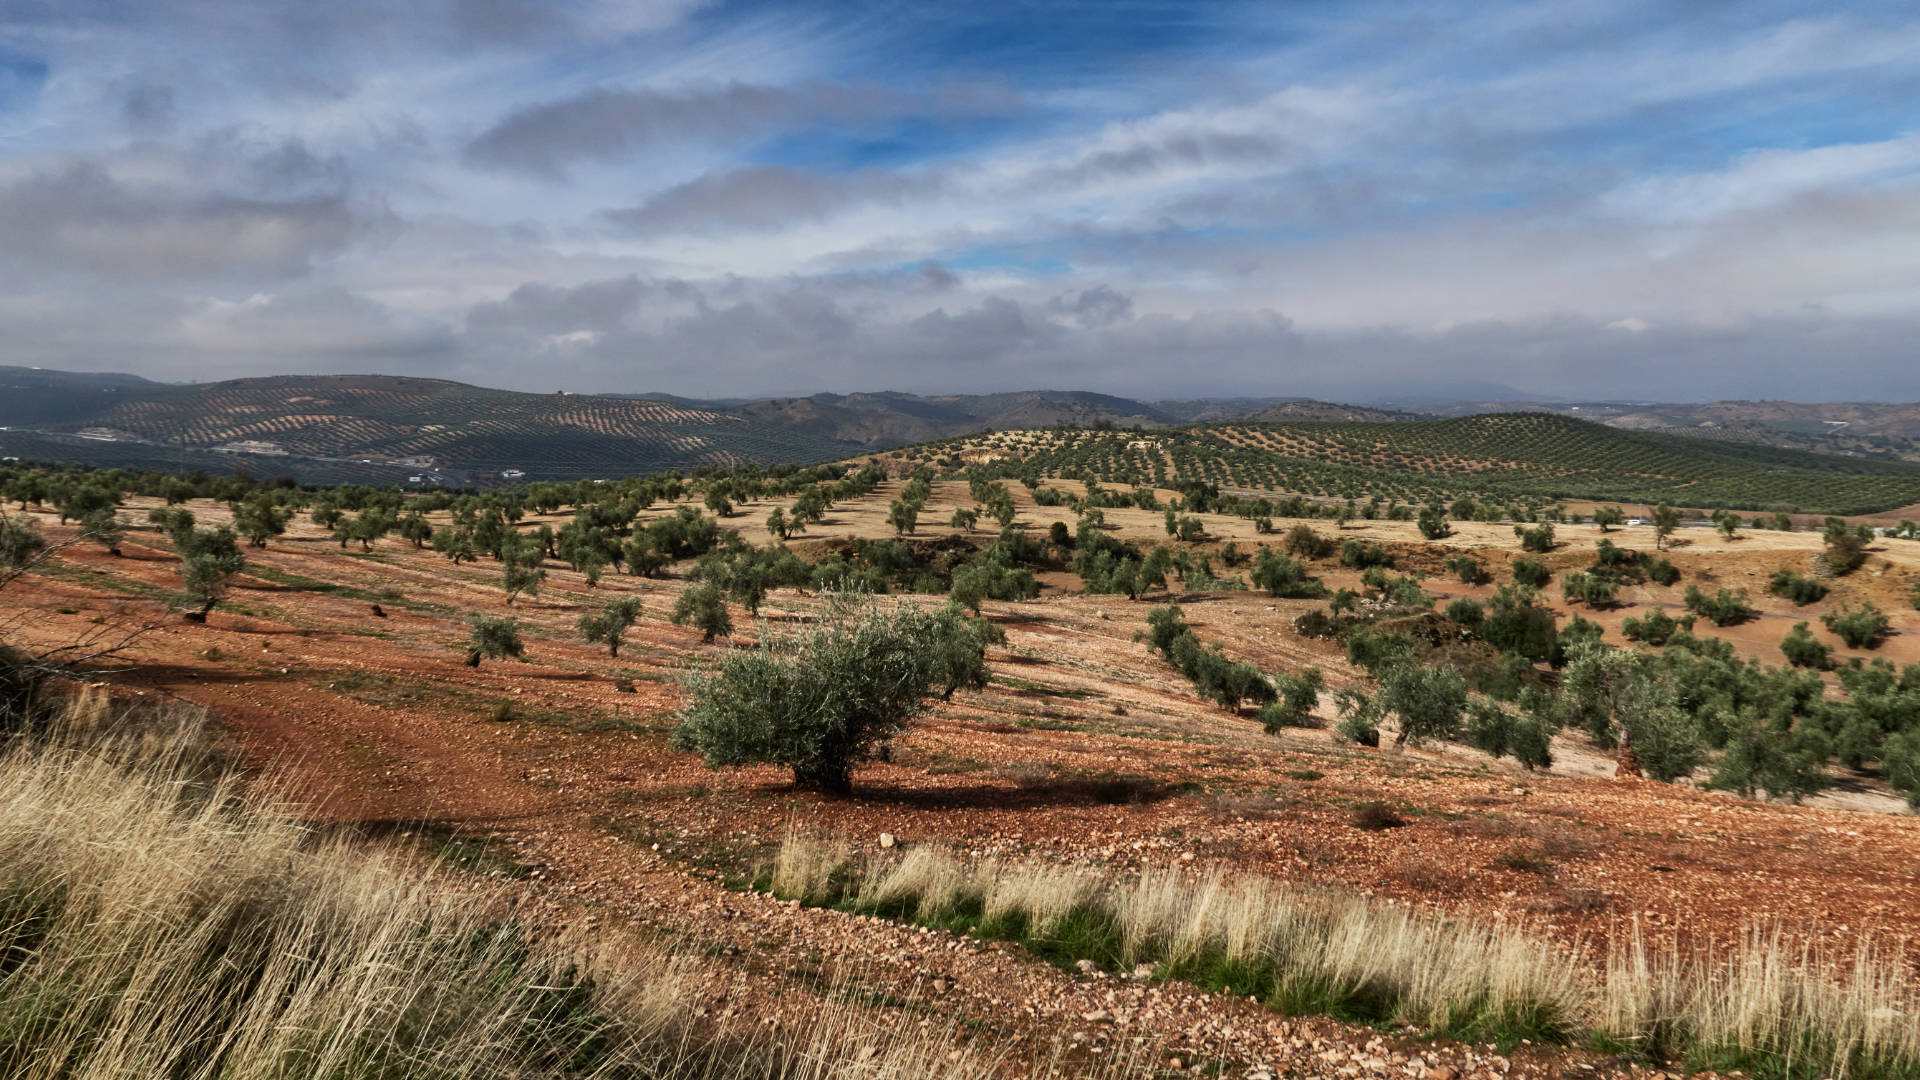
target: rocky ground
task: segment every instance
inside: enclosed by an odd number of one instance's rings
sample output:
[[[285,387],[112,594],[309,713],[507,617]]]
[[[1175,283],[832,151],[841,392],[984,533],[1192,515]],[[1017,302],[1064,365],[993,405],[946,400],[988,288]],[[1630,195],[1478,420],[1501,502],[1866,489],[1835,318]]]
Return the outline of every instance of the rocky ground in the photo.
[[[1920,926],[1920,823],[1868,776],[1799,808],[1613,777],[1604,754],[1563,736],[1554,770],[1530,773],[1461,748],[1396,752],[1340,747],[1316,730],[1266,736],[1255,722],[1194,700],[1185,681],[1135,641],[1149,604],[1051,589],[1036,602],[987,606],[1009,640],[990,654],[995,683],[941,705],[882,762],[860,770],[851,800],[799,791],[775,768],[714,771],[666,746],[681,670],[721,648],[662,619],[682,583],[611,575],[596,589],[556,566],[543,593],[511,606],[528,631],[528,662],[465,667],[459,645],[471,614],[508,612],[493,564],[458,566],[392,538],[368,554],[344,551],[304,523],[250,558],[251,571],[204,626],[167,611],[179,564],[154,532],[133,531],[119,559],[89,544],[66,549],[49,572],[0,593],[20,637],[56,645],[115,626],[154,625],[114,660],[125,692],[199,702],[218,715],[251,762],[272,773],[319,818],[425,844],[457,833],[525,882],[549,917],[630,926],[694,944],[710,958],[709,1009],[768,1015],[806,1007],[813,989],[842,978],[1026,1061],[1024,1046],[1051,1046],[1085,1064],[1127,1054],[1151,1063],[1305,1076],[1588,1075],[1626,1070],[1622,1060],[1524,1045],[1510,1054],[1314,1018],[1291,1018],[1189,986],[1054,968],[1011,946],[790,904],[725,886],[763,861],[791,828],[836,832],[859,844],[936,842],[977,854],[1048,858],[1112,868],[1217,868],[1350,889],[1428,910],[1514,918],[1599,959],[1611,938],[1634,926],[1656,940],[1729,941],[1758,921],[1844,949],[1866,937],[1903,949]],[[1779,634],[1810,615],[1764,594],[1765,575],[1817,551],[1813,535],[1750,533],[1731,543],[1693,529],[1672,557],[1692,579],[1748,586],[1763,618],[1724,632],[1743,651],[1776,663]],[[1295,635],[1290,621],[1313,604],[1227,593],[1177,597],[1204,638],[1270,670],[1315,662],[1336,686],[1353,675],[1331,646]],[[1920,619],[1896,597],[1918,560],[1891,541],[1828,602],[1875,598],[1900,621],[1880,655],[1920,661]],[[573,636],[573,621],[604,596],[638,594],[647,614],[617,661]],[[1501,565],[1514,554],[1510,528],[1470,524],[1446,543]],[[881,535],[886,491],[834,514],[821,533]],[[783,589],[755,620],[736,612],[739,636],[809,615],[814,598]],[[1646,588],[1600,618],[1616,640],[1618,619],[1655,604],[1678,610],[1678,590]],[[1378,800],[1394,808],[1406,824],[1378,831],[1355,825],[1354,807]],[[1108,510],[1120,532],[1151,541],[1160,515]],[[1365,522],[1348,533],[1415,545],[1411,523]],[[1596,531],[1563,527],[1567,567],[1586,565]],[[922,520],[943,522],[965,487],[942,487]],[[745,507],[735,523],[762,542],[765,505]],[[1219,537],[1255,541],[1248,523],[1209,518]],[[1066,514],[1022,503],[1023,519],[1040,524]]]

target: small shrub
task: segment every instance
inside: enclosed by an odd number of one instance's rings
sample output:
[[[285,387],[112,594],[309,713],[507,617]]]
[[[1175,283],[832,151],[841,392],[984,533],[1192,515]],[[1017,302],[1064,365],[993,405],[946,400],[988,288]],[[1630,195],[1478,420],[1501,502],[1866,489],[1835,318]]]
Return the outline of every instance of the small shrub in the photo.
[[[1828,594],[1828,587],[1816,578],[1805,576],[1790,568],[1782,568],[1774,573],[1770,581],[1770,590],[1773,594],[1789,599],[1799,607],[1822,600]]]
[[[1821,670],[1829,665],[1831,654],[1830,647],[1813,636],[1806,621],[1795,625],[1782,640],[1781,649],[1790,664],[1799,667]]]
[[[584,640],[591,644],[605,644],[609,649],[610,658],[617,658],[625,633],[641,615],[641,600],[636,597],[622,597],[608,601],[600,611],[581,616],[577,624],[578,630]]]
[[[1651,557],[1640,555],[1638,561],[1641,569],[1648,579],[1659,585],[1670,587],[1678,582],[1681,576],[1680,572],[1666,557]]]
[[[1889,617],[1876,606],[1870,603],[1864,603],[1858,608],[1846,609],[1824,616],[1821,621],[1832,632],[1838,636],[1851,648],[1875,648],[1889,627]]]
[[[1334,730],[1341,739],[1363,746],[1375,747],[1379,745],[1379,725],[1381,710],[1375,698],[1357,688],[1351,686],[1340,689],[1334,697],[1341,719]]]
[[[1414,640],[1404,631],[1362,625],[1349,634],[1346,640],[1348,661],[1376,673],[1388,666],[1411,660]]]
[[[1281,673],[1273,679],[1279,700],[1262,708],[1259,717],[1265,729],[1270,735],[1283,727],[1311,726],[1313,722],[1312,711],[1317,706],[1324,683],[1323,673],[1316,667],[1309,667],[1294,673]]]
[[[1691,631],[1695,616],[1689,615],[1676,619],[1662,611],[1656,609],[1639,618],[1630,617],[1622,621],[1622,632],[1627,639],[1657,646],[1663,645],[1678,631]]]
[[[1827,567],[1834,576],[1842,576],[1852,572],[1864,564],[1873,536],[1871,529],[1865,525],[1850,527],[1840,517],[1828,517],[1822,527]]]
[[[1364,569],[1372,567],[1390,567],[1394,564],[1392,558],[1379,543],[1354,539],[1349,539],[1342,542],[1340,548],[1340,562],[1342,566],[1352,569]]]
[[[1712,594],[1707,594],[1696,586],[1689,586],[1685,594],[1686,609],[1722,627],[1738,624],[1756,616],[1757,612],[1749,604],[1745,590],[1731,590],[1723,588]]]
[[[1570,603],[1584,602],[1591,608],[1599,608],[1612,605],[1617,593],[1617,586],[1613,580],[1599,573],[1575,572],[1567,575],[1562,580],[1563,594],[1566,601]]]
[[[1519,715],[1493,702],[1476,700],[1468,709],[1463,739],[1471,746],[1497,759],[1509,755],[1529,770],[1550,767],[1552,763],[1550,744],[1554,731],[1553,725],[1539,715]]]
[[[1534,588],[1544,587],[1551,578],[1551,573],[1544,563],[1534,559],[1518,558],[1511,563],[1511,573],[1514,584]]]
[[[1413,662],[1402,662],[1393,667],[1381,681],[1377,700],[1380,707],[1397,715],[1401,725],[1395,744],[1419,745],[1430,740],[1451,738],[1456,734],[1467,700],[1467,687],[1465,677],[1453,666],[1435,667]]]
[[[1300,523],[1289,530],[1283,541],[1283,546],[1288,554],[1300,559],[1312,559],[1326,557],[1332,550],[1332,542],[1320,536],[1309,526]]]
[[[1552,550],[1555,545],[1555,533],[1551,523],[1543,523],[1532,527],[1514,525],[1514,534],[1520,539],[1522,550],[1531,553],[1544,553]]]
[[[470,636],[466,646],[466,665],[477,668],[483,659],[521,658],[524,653],[524,645],[519,634],[517,620],[510,617],[497,619],[485,618],[478,619],[471,625]]]
[[[1478,628],[1485,618],[1485,609],[1481,603],[1470,597],[1458,597],[1449,603],[1444,613],[1448,619],[1469,628]]]
[[[1442,565],[1449,572],[1457,576],[1461,583],[1470,585],[1479,583],[1485,579],[1485,573],[1477,559],[1470,555],[1462,554],[1449,557]]]
[[[1315,598],[1325,594],[1325,588],[1319,581],[1308,574],[1303,564],[1269,547],[1262,547],[1257,556],[1251,578],[1255,587],[1263,589],[1275,598]]]
[[[683,591],[671,612],[670,621],[677,626],[690,625],[702,631],[704,642],[712,642],[719,635],[731,636],[733,628],[723,592],[717,584],[708,582]]]

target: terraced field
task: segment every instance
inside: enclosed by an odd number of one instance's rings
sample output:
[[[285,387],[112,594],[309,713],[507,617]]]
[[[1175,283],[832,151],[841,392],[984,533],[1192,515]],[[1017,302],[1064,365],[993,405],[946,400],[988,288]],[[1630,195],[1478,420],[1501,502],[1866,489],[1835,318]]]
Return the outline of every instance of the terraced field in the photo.
[[[1648,432],[1625,431],[1567,417],[1534,413],[1509,413],[1407,423],[1304,422],[1211,425],[1155,432],[1095,431],[1013,432],[930,445],[907,456],[974,464],[995,463],[1009,473],[1027,467],[1049,476],[1165,486],[1200,481],[1231,488],[1346,498],[1379,496],[1413,502],[1464,495],[1498,498],[1587,499],[1711,508],[1778,509],[1806,513],[1865,514],[1920,502],[1920,465],[1834,456]]]
[[[94,408],[78,409],[65,397],[58,412],[44,415],[24,398],[0,410],[0,423],[64,432],[101,428],[122,440],[209,449],[241,443],[300,457],[324,459],[430,460],[436,468],[480,475],[518,468],[530,479],[570,479],[744,463],[815,462],[843,456],[850,448],[816,435],[763,428],[740,416],[651,400],[572,395],[539,395],[486,389],[448,381],[379,376],[294,376],[239,380],[195,386],[133,385],[94,395]]]

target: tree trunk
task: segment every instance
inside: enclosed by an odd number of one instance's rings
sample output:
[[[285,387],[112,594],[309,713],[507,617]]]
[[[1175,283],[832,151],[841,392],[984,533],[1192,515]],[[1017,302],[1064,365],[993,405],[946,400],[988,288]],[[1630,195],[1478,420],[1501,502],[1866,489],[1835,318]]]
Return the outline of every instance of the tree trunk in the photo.
[[[1644,774],[1633,749],[1628,735],[1623,729],[1620,741],[1620,753],[1618,758],[1615,779],[1636,779],[1643,778]]]
[[[806,770],[796,766],[794,771],[796,785],[821,791],[828,794],[847,796],[853,794],[849,772],[844,768],[837,769],[825,768]]]

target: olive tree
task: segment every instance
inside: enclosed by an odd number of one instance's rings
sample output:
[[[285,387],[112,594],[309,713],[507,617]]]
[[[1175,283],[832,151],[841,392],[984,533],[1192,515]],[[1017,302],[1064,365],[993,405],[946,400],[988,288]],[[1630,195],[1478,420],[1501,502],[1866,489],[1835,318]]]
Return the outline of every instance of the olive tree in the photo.
[[[1464,677],[1454,666],[1439,667],[1409,661],[1396,664],[1381,681],[1378,698],[1381,707],[1396,714],[1401,722],[1396,744],[1418,745],[1432,739],[1449,739],[1457,733],[1467,702],[1467,685]]]
[[[1652,521],[1656,534],[1656,549],[1664,549],[1665,541],[1680,527],[1681,517],[1679,510],[1671,505],[1661,504],[1653,510]]]
[[[0,514],[0,568],[12,568],[26,565],[47,546],[47,542],[37,529],[31,519],[23,515],[19,516]]]
[[[768,635],[753,647],[732,650],[716,661],[697,668],[686,677],[686,700],[671,740],[676,748],[702,754],[711,767],[767,763],[791,767],[797,784],[839,794],[850,794],[852,766],[876,756],[926,708],[928,695],[949,682],[957,667],[976,672],[986,642],[953,607],[930,612],[902,602],[888,609],[873,605],[830,613],[821,625],[790,635]]]
[[[244,566],[245,560],[237,545],[237,536],[230,527],[221,526],[210,529],[194,529],[174,536],[182,559],[182,577],[184,598],[190,606],[184,617],[190,621],[203,623],[215,605],[226,596],[232,579]]]
[[[515,618],[508,617],[499,619],[482,618],[475,621],[471,626],[465,663],[471,667],[478,667],[482,659],[520,658],[525,651]]]
[[[732,626],[723,589],[716,583],[706,582],[681,593],[670,615],[670,621],[675,625],[691,625],[703,632],[703,642],[711,642],[719,635],[732,636]]]
[[[80,537],[100,543],[113,556],[120,556],[124,529],[123,521],[110,509],[100,508],[90,511],[80,519]]]
[[[608,601],[601,610],[581,616],[576,625],[584,640],[591,644],[606,644],[611,657],[616,659],[626,630],[639,620],[642,605],[639,597],[623,597]]]

